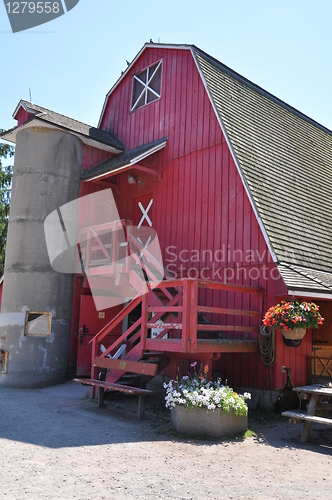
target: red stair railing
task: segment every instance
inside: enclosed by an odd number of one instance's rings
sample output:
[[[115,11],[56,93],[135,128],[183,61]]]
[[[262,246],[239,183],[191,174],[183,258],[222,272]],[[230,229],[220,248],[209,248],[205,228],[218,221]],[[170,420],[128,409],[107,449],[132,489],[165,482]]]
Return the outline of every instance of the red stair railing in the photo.
[[[98,346],[108,334],[122,322],[142,301],[142,296],[136,296],[130,303],[125,306],[123,310],[118,313],[101,331],[91,339],[90,343],[92,343],[92,360],[94,360],[96,356],[106,357],[109,354],[113,352],[122,344],[127,340],[128,336],[138,328],[142,323],[142,316],[125,332],[110,346],[101,354],[99,352]],[[92,362],[91,373],[91,378],[96,378],[97,374],[97,369],[95,369]]]
[[[263,291],[259,288],[201,280],[183,279],[181,280],[166,280],[160,283],[147,284],[149,293],[136,297],[111,321],[92,339],[92,359],[99,354],[98,346],[107,335],[127,316],[141,303],[142,309],[140,318],[132,325],[110,346],[100,355],[104,357],[113,353],[119,346],[125,342],[130,346],[128,352],[139,344],[142,353],[146,350],[192,354],[203,352],[232,352],[254,352],[261,318],[261,311],[258,303],[256,310],[248,310],[231,307],[204,306],[199,304],[199,289],[205,290],[253,295],[262,299]],[[255,338],[215,339],[198,339],[198,331],[202,334],[207,332],[212,335],[222,332],[226,335],[230,332],[240,333],[245,332],[249,337],[253,333]],[[225,317],[233,316],[232,324],[219,320],[215,323],[203,324],[198,323],[198,313]],[[256,319],[256,325],[248,324],[243,324],[241,318],[246,318],[249,322],[250,318]],[[161,331],[152,339],[151,332],[155,328]],[[163,295],[163,300],[157,296],[158,291]],[[229,341],[234,341],[234,346],[229,345]],[[184,291],[178,294],[178,288]],[[96,375],[92,368],[92,376]],[[164,323],[159,321],[164,318]],[[242,324],[236,324],[237,320]]]

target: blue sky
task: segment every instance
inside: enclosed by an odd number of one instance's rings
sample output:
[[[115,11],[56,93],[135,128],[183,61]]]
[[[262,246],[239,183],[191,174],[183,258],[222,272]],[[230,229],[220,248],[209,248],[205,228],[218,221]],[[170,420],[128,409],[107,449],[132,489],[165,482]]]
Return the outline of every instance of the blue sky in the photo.
[[[167,43],[193,43],[235,70],[332,130],[331,56],[332,38],[331,22],[332,18],[332,2],[325,0],[308,1],[304,0],[263,0],[170,1],[164,2],[147,1],[80,0],[79,4],[65,15],[49,23],[21,33],[12,35],[4,4],[0,3],[1,78],[0,83],[0,128],[8,129],[16,124],[11,115],[20,99],[29,99],[29,86],[32,91],[33,102],[92,125],[97,124],[105,95],[126,67],[126,60],[131,61],[146,41],[152,40]]]

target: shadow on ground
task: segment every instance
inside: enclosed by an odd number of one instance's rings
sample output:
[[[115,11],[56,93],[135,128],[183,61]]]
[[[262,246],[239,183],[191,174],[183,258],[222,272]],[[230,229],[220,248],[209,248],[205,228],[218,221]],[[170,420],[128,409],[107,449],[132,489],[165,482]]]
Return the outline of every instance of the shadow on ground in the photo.
[[[41,389],[0,389],[0,438],[52,448],[76,447],[107,444],[165,440],[190,442],[199,446],[234,441],[240,442],[246,438],[240,435],[220,439],[188,436],[177,434],[170,424],[170,412],[164,407],[162,384],[154,387],[155,395],[147,399],[145,420],[137,419],[137,398],[113,394],[106,402],[106,408],[99,409],[96,401],[85,397],[88,389],[72,381],[58,386]],[[293,426],[289,424],[287,419],[278,415],[250,410],[249,417],[249,428],[255,434],[247,439],[253,439],[259,444],[267,444],[276,448],[300,449],[305,448],[317,453],[332,454],[332,428],[320,425],[314,425],[311,434],[311,442],[305,446],[299,443],[302,425]]]
[[[306,449],[319,453],[323,453],[328,455],[332,455],[332,428],[328,426],[319,424],[313,424],[310,436],[310,442],[302,445],[299,441],[301,435],[303,424],[294,425],[290,424],[288,418],[282,416],[274,413],[254,411],[250,409],[249,416],[249,426],[255,433],[254,439],[261,444],[265,443],[277,448]]]

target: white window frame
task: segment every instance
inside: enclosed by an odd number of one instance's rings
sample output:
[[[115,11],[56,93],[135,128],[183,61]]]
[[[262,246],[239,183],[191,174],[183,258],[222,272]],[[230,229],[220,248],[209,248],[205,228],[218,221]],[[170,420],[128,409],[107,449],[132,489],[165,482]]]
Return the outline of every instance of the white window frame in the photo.
[[[155,63],[150,66],[146,68],[147,74],[147,81],[146,83],[141,80],[137,75],[134,75],[134,80],[138,81],[142,86],[143,84],[143,89],[135,102],[131,107],[131,111],[135,110],[143,95],[145,92],[144,104],[138,107],[141,107],[147,104],[150,104],[147,102],[148,96],[148,91],[149,91],[154,94],[157,98],[161,98],[161,93],[159,94],[153,89],[149,87],[149,85],[155,75],[162,64],[162,60],[160,60],[157,65],[157,66],[153,72],[152,75],[149,75],[149,71],[152,66],[154,66]],[[143,70],[138,73],[140,74],[145,70],[144,68]],[[133,85],[133,93],[134,91],[134,83]],[[150,101],[153,102],[155,101]]]

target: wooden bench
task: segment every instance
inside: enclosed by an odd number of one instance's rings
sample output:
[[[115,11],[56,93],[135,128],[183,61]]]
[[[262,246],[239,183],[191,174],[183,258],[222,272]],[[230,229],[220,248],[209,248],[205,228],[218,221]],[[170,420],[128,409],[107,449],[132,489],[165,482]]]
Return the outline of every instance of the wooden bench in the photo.
[[[312,424],[313,422],[332,426],[332,419],[330,418],[322,417],[315,414],[317,411],[324,410],[331,410],[331,403],[323,404],[319,404],[318,399],[324,396],[328,397],[332,397],[332,389],[318,384],[300,387],[292,389],[299,393],[302,399],[306,399],[310,397],[306,412],[299,410],[295,410],[282,412],[282,415],[288,417],[290,421],[293,425],[304,422],[304,424],[300,440],[301,443],[305,443],[309,440]]]
[[[147,377],[149,376],[153,377],[157,374],[158,364],[132,361],[102,357],[96,357],[94,361],[94,368],[101,368],[100,379],[82,379],[74,378],[73,380],[87,386],[98,387],[98,403],[99,407],[104,406],[104,394],[105,390],[110,390],[132,395],[138,395],[138,417],[143,419],[145,396],[153,394],[153,391],[146,389]],[[142,380],[140,388],[124,385],[117,383],[107,382],[106,379],[107,370],[116,370],[124,373],[127,372],[142,375]]]
[[[292,411],[287,411],[282,413],[283,416],[285,416],[289,417],[290,421],[293,425],[295,425],[302,422],[303,421],[308,421],[312,423],[314,422],[327,425],[331,425],[332,427],[332,419],[329,419],[324,417],[320,417],[315,415],[311,416],[306,413],[299,411],[294,410]]]

